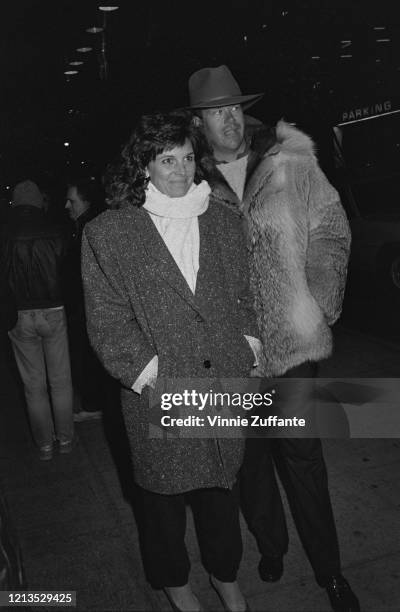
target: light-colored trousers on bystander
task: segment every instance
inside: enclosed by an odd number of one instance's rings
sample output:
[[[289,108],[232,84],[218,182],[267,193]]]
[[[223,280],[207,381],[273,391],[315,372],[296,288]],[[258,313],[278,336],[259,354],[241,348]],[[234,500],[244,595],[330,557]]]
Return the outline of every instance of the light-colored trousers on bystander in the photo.
[[[16,361],[23,382],[28,413],[33,437],[37,445],[41,448],[51,446],[55,437],[62,443],[73,439],[73,398],[66,318],[64,308],[20,310],[16,326],[9,333]]]

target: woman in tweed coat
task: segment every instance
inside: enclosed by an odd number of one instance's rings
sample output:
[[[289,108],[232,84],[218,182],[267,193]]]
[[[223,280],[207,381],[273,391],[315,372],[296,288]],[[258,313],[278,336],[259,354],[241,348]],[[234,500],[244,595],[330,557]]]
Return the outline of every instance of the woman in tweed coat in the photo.
[[[201,609],[188,583],[190,565],[184,543],[185,521],[185,493],[190,492],[203,560],[213,584],[229,609],[245,611],[246,603],[236,583],[236,575],[242,553],[235,482],[242,459],[241,439],[150,437],[149,432],[149,388],[156,379],[238,377],[247,376],[254,363],[253,347],[257,332],[248,285],[247,257],[239,220],[228,210],[214,204],[208,184],[196,175],[196,160],[200,154],[200,135],[196,134],[187,113],[177,112],[168,115],[156,114],[142,118],[123,152],[123,161],[111,185],[114,208],[87,224],[83,238],[83,274],[89,337],[104,367],[122,384],[122,407],[132,453],[135,478],[141,489],[145,520],[142,526],[144,566],[150,583],[156,588],[164,588],[173,605],[186,610]]]

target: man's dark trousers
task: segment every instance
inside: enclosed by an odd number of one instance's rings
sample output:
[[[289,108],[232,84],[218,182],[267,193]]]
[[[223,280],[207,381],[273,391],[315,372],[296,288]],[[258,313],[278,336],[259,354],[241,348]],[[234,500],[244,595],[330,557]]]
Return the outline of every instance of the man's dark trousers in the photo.
[[[297,530],[318,582],[323,583],[325,576],[340,574],[340,556],[337,536],[328,487],[327,473],[320,440],[315,438],[248,438],[246,442],[246,451],[241,473],[241,499],[242,509],[250,530],[255,537],[261,554],[268,557],[280,558],[288,551],[288,534],[285,516],[275,470],[277,470],[287,496]],[[304,379],[300,384],[305,403],[309,398],[308,385],[313,388],[313,379],[316,374],[316,363],[306,363],[289,371],[281,379],[290,378]],[[306,406],[305,416],[308,411]]]

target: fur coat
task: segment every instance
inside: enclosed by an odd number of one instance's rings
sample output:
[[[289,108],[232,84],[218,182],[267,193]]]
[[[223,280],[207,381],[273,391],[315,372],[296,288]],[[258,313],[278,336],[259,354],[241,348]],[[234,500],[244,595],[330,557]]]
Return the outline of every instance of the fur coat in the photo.
[[[318,361],[328,357],[332,350],[332,336],[330,327],[340,316],[345,284],[350,245],[350,232],[348,222],[337,193],[318,166],[312,139],[293,126],[281,120],[276,126],[274,139],[270,129],[260,128],[252,135],[244,196],[241,203],[229,187],[216,165],[208,167],[208,175],[214,197],[220,204],[235,210],[243,219],[250,255],[251,282],[264,354],[260,374],[267,376],[281,376],[290,369],[308,361]]]

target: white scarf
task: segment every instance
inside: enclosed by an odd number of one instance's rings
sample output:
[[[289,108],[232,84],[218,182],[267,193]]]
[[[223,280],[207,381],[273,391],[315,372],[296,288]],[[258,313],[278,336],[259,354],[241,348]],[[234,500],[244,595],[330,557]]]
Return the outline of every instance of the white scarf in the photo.
[[[211,189],[206,181],[202,181],[198,186],[193,184],[185,196],[173,198],[161,193],[150,181],[146,193],[146,200],[143,206],[150,214],[152,220],[190,288],[194,294],[199,266],[199,256],[200,242],[198,220],[198,216],[204,213],[208,207]]]
[[[144,204],[144,208],[154,215],[177,219],[186,219],[196,217],[200,215],[206,211],[208,207],[208,197],[211,191],[210,187],[206,181],[202,181],[199,185],[192,184],[185,196],[172,198],[167,195],[162,193],[156,188],[152,182],[149,182],[146,192],[146,200]]]

